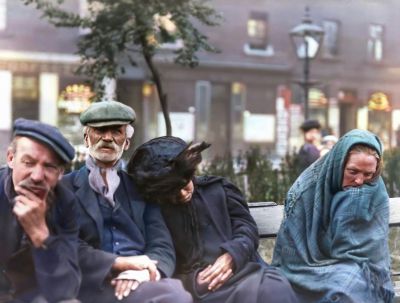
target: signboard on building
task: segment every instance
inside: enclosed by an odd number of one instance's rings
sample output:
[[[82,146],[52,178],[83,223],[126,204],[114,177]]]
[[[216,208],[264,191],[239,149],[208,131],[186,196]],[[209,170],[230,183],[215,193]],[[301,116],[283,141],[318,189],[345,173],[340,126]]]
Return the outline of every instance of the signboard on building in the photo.
[[[187,142],[194,141],[194,127],[195,123],[194,114],[185,112],[170,112],[170,116],[172,131],[172,135],[180,138]],[[160,111],[158,114],[158,136],[165,136],[166,132],[165,123],[163,114]]]
[[[283,157],[287,154],[289,146],[289,115],[288,111],[285,107],[285,102],[284,98],[280,97],[276,101],[276,152],[278,156]]]
[[[251,114],[250,112],[246,112],[244,116],[244,141],[248,142],[263,143],[275,142],[275,116],[267,114]]]

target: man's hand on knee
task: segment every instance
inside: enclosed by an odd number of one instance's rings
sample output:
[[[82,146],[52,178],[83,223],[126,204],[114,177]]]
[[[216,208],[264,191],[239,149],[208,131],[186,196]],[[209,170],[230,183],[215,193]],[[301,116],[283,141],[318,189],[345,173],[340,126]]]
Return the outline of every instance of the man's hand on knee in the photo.
[[[154,281],[158,279],[157,278],[158,272],[156,264],[159,262],[155,260],[151,260],[148,256],[144,255],[138,256],[120,256],[115,259],[112,269],[118,272],[122,272],[128,270],[148,270],[150,277],[150,281]]]

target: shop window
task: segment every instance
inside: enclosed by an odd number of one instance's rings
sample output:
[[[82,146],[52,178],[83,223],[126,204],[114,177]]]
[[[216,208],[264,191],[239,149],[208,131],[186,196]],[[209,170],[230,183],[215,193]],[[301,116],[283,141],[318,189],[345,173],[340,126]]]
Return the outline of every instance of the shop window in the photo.
[[[7,0],[0,0],[0,30],[4,30],[6,29],[7,21]]]
[[[390,96],[386,93],[379,91],[371,94],[368,101],[368,130],[369,130],[378,136],[381,140],[385,149],[390,147],[391,137],[391,127],[392,123],[391,118],[391,100]]]
[[[206,140],[209,128],[210,106],[211,108],[211,86],[210,82],[206,81],[199,81],[196,83],[195,96],[195,106],[196,140]]]
[[[268,17],[267,13],[259,12],[251,12],[249,18],[247,22],[247,27],[248,43],[244,45],[244,50],[246,54],[253,55],[270,56],[274,54],[272,45],[270,45],[269,40]]]
[[[376,24],[371,24],[369,27],[369,36],[367,45],[368,59],[373,62],[378,62],[382,61],[383,57],[383,48],[384,28],[382,25]]]
[[[338,54],[338,44],[339,26],[339,22],[332,20],[324,20],[322,24],[325,34],[324,32],[323,43],[323,57],[328,58],[332,58],[337,56]]]
[[[247,88],[244,83],[237,82],[233,82],[231,86],[231,106],[230,108],[231,118],[230,117],[231,124],[232,148],[239,148],[241,143],[243,139],[243,120],[244,122],[243,114],[245,110],[246,98],[246,92]]]
[[[58,101],[58,117],[59,115],[58,124],[60,129],[70,142],[76,145],[82,144],[82,135],[81,124],[79,118],[80,113],[89,107],[94,96],[94,94],[90,86],[82,84],[73,84],[65,87],[65,89],[60,93]]]
[[[309,101],[309,114],[312,119],[314,119],[318,120],[321,124],[322,125],[328,125],[327,116],[328,104],[328,100],[325,94],[321,89],[315,88],[310,88],[308,97]]]
[[[39,92],[38,80],[37,76],[32,75],[14,75],[12,79],[12,95],[13,105],[12,103],[13,118],[22,117],[29,119],[38,119],[39,113],[39,104],[38,100]]]
[[[372,94],[368,102],[368,109],[370,110],[385,111],[389,111],[390,109],[390,104],[388,96],[385,93],[381,92],[377,92]]]

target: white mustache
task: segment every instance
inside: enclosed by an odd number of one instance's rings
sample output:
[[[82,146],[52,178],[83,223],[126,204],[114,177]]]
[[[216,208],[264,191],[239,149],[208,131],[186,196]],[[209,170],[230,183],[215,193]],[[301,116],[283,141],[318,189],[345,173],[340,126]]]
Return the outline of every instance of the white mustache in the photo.
[[[117,144],[113,142],[109,143],[101,142],[101,141],[96,144],[95,145],[96,148],[111,148],[115,150],[119,149]]]

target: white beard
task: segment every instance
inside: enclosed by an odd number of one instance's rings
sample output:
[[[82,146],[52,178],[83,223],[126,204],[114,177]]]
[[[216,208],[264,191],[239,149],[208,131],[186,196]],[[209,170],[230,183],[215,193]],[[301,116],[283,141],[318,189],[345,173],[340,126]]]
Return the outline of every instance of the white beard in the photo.
[[[96,160],[100,162],[107,163],[115,163],[121,158],[126,146],[126,139],[121,147],[114,142],[110,143],[104,143],[104,141],[100,140],[100,141],[94,144],[91,143],[89,137],[88,142],[89,147],[88,150],[90,155]],[[105,145],[106,146],[110,146],[115,150],[112,152],[105,152],[99,151],[100,148]]]

